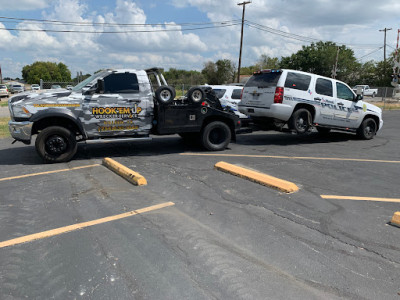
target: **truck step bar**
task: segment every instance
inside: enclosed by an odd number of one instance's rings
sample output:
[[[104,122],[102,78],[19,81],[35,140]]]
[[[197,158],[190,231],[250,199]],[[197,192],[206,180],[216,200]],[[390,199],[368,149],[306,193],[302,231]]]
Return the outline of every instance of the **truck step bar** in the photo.
[[[106,143],[120,142],[133,141],[150,141],[153,139],[150,137],[139,137],[141,138],[135,137],[128,137],[126,138],[105,138],[101,139],[89,140],[83,141],[87,144]]]

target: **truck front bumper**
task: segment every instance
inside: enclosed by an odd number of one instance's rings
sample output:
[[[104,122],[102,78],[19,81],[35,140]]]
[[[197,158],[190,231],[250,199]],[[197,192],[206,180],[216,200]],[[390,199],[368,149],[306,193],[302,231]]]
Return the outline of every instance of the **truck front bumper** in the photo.
[[[22,122],[18,122],[10,121],[8,124],[11,135],[15,140],[20,141],[26,144],[30,144],[31,142],[31,135],[33,122],[26,121]]]

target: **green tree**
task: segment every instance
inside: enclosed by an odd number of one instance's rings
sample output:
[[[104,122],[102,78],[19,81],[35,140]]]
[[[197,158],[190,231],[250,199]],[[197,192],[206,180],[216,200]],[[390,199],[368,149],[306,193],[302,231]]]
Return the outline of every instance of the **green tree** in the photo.
[[[205,63],[202,73],[204,76],[208,84],[217,85],[231,83],[235,80],[235,64],[231,61],[227,59],[222,59],[214,63],[210,61]]]
[[[46,62],[38,62],[33,63],[32,65],[27,65],[23,67],[22,72],[22,76],[25,81],[30,84],[37,83],[42,79],[45,81],[64,82],[71,82],[71,73],[66,65],[62,63]]]
[[[255,66],[256,67],[260,70],[263,69],[279,69],[280,67],[280,62],[279,58],[275,57],[271,57],[265,54],[262,54],[258,60]]]
[[[172,86],[181,85],[186,85],[188,86],[204,84],[205,79],[201,72],[190,70],[192,71],[184,70],[180,70],[178,69],[172,68],[165,72],[163,74],[169,85],[174,85]]]
[[[283,57],[281,60],[280,67],[304,71],[328,77],[331,77],[333,68],[335,64],[337,52],[339,50],[337,69],[337,74],[336,78],[343,81],[348,81],[355,76],[355,73],[360,66],[355,57],[353,51],[345,46],[338,46],[332,42],[321,42],[313,43],[309,46],[303,46],[302,49],[288,57]]]

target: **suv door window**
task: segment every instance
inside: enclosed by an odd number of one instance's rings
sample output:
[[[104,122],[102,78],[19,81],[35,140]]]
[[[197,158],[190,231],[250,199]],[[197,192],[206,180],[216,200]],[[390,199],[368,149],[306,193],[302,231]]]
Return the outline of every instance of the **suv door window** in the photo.
[[[318,78],[316,82],[316,88],[315,90],[317,94],[333,97],[333,90],[332,81],[327,79],[319,78]]]
[[[354,97],[354,95],[352,91],[345,85],[341,83],[337,82],[336,84],[337,92],[337,98],[343,99],[346,100],[353,101]]]
[[[114,73],[104,78],[104,82],[105,88],[104,93],[107,94],[132,93],[139,93],[139,87],[138,80],[136,74],[130,73]]]
[[[285,87],[304,91],[307,91],[309,87],[311,79],[311,76],[303,74],[291,72],[288,72],[287,77],[285,83]]]

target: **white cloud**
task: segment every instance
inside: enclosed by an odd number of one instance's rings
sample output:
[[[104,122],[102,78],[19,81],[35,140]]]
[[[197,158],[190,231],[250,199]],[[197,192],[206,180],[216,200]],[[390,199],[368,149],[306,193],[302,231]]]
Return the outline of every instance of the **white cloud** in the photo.
[[[165,11],[165,18],[160,14],[151,18],[153,22],[161,25],[137,26],[147,23],[150,18],[147,14],[154,12],[155,8],[148,5],[141,6],[140,2],[132,0],[119,0],[109,1],[108,6],[98,7],[96,0],[28,0],[16,1],[18,5],[0,0],[0,8],[20,6],[31,9],[43,9],[40,19],[80,22],[86,24],[81,26],[46,24],[26,22],[19,23],[18,28],[61,30],[85,30],[99,33],[67,33],[8,31],[2,29],[16,25],[0,20],[0,50],[4,56],[14,59],[18,56],[21,63],[30,64],[37,60],[58,59],[69,66],[73,74],[78,70],[88,74],[105,67],[120,67],[145,68],[153,66],[201,70],[207,60],[230,59],[237,64],[239,51],[240,35],[240,25],[192,32],[184,31],[182,26],[172,22],[166,23],[176,8],[180,14],[185,14],[185,9],[191,7],[190,12],[197,11],[196,20],[203,16],[205,22],[219,22],[241,18],[242,8],[236,4],[240,1],[224,0],[169,0],[165,6],[172,11]],[[360,56],[368,53],[383,45],[383,34],[378,30],[386,27],[394,27],[388,34],[388,44],[394,46],[400,6],[398,0],[389,0],[383,3],[372,0],[356,1],[300,0],[296,2],[285,0],[271,2],[270,0],[254,0],[246,8],[246,20],[288,33],[314,38],[320,40],[328,40],[350,44],[373,44],[355,52]],[[244,32],[242,66],[254,64],[262,54],[281,57],[290,55],[307,43],[246,26]],[[378,52],[366,59],[375,58],[380,59],[383,53]],[[98,26],[93,23],[110,23],[115,26]],[[124,31],[120,33],[101,33],[105,31]],[[116,24],[137,24],[130,27]],[[128,32],[144,30],[153,32]],[[165,31],[174,28],[179,31]],[[91,6],[99,9],[102,13],[95,10]],[[5,64],[0,57],[0,64]],[[21,76],[19,71],[15,76]]]
[[[4,0],[0,0],[0,11],[25,11],[41,9],[45,8],[49,5],[50,1],[51,0],[24,0],[14,1]]]

